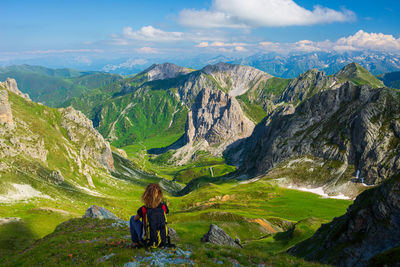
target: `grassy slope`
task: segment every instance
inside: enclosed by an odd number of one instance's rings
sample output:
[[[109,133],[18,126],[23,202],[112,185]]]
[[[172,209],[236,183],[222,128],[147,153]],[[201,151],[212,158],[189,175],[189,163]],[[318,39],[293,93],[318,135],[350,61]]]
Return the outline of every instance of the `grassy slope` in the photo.
[[[12,253],[14,249],[29,245],[34,240],[52,231],[57,224],[70,218],[78,216],[92,203],[98,203],[110,207],[118,206],[118,202],[128,209],[131,204],[139,204],[139,196],[138,189],[143,187],[143,182],[159,181],[159,179],[140,175],[142,183],[137,183],[134,175],[117,179],[112,177],[103,170],[96,170],[92,177],[96,187],[95,191],[105,197],[96,197],[76,186],[87,187],[86,177],[78,172],[78,168],[74,159],[69,157],[65,145],[78,150],[74,143],[67,141],[68,137],[66,132],[61,125],[61,116],[58,110],[27,101],[15,94],[9,93],[9,100],[11,104],[14,120],[24,121],[29,129],[33,131],[33,135],[38,135],[44,139],[45,148],[49,151],[46,163],[40,161],[21,154],[12,158],[2,158],[2,162],[12,168],[0,170],[0,194],[7,194],[10,188],[10,183],[29,185],[51,198],[37,198],[29,202],[5,203],[0,203],[0,218],[17,217],[22,219],[22,221],[0,226],[0,255]],[[52,170],[60,170],[65,178],[64,182],[58,186],[51,182],[49,175]],[[14,138],[27,134],[25,129],[17,126]],[[124,197],[125,200],[121,200],[117,197]],[[22,231],[12,231],[18,228]],[[124,210],[121,206],[120,211]]]
[[[266,180],[261,180],[248,184],[239,184],[234,181],[216,184],[211,184],[183,197],[165,196],[171,211],[169,218],[170,225],[179,233],[180,240],[176,242],[180,248],[193,250],[192,260],[201,265],[214,265],[216,260],[220,260],[227,264],[233,259],[244,265],[251,265],[263,262],[270,262],[277,266],[281,266],[297,264],[309,266],[310,264],[282,253],[290,246],[311,236],[320,224],[344,213],[350,202],[343,200],[322,199],[315,195],[299,191],[282,189],[272,185]],[[109,226],[111,222],[86,219],[72,221],[57,228],[56,232],[41,240],[23,253],[8,259],[8,264],[39,264],[43,263],[69,265],[73,264],[84,265],[92,265],[99,257],[112,253],[117,254],[103,265],[113,264],[119,266],[134,259],[135,256],[144,254],[144,250],[134,251],[127,248],[129,241],[126,236],[130,234],[127,228],[113,228]],[[221,227],[233,237],[239,237],[244,245],[245,249],[226,249],[200,243],[200,239],[207,231],[210,223],[215,223]],[[138,199],[139,192],[131,196],[127,195],[116,194],[117,201],[111,203],[104,199],[97,199],[99,205],[104,201],[109,205],[115,205],[113,211],[123,219],[127,219],[140,204],[133,201]],[[276,224],[284,225],[286,221],[296,222],[300,221],[296,226],[281,234],[269,235],[256,223],[249,222],[247,218],[263,218]],[[215,196],[228,196],[219,200]]]
[[[242,108],[246,115],[252,120],[256,123],[258,123],[270,112],[272,107],[270,106],[263,107],[265,99],[272,101],[280,95],[290,81],[290,79],[284,79],[276,77],[272,77],[265,82],[261,82],[257,88],[248,91],[244,94],[237,97]]]
[[[360,65],[356,63],[351,63],[344,68],[345,71],[338,75],[336,75],[340,82],[350,81],[357,85],[363,85],[368,84],[375,88],[383,87],[383,83],[379,80],[367,70],[363,67]]]

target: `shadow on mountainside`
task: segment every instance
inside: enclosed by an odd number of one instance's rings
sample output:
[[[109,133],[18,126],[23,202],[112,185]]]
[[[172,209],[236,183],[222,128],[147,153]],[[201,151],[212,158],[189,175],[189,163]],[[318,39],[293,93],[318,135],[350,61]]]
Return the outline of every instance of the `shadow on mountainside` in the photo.
[[[25,249],[29,246],[38,238],[32,231],[23,221],[17,220],[18,221],[13,221],[6,223],[0,225],[0,266],[6,258],[12,255],[17,251]]]

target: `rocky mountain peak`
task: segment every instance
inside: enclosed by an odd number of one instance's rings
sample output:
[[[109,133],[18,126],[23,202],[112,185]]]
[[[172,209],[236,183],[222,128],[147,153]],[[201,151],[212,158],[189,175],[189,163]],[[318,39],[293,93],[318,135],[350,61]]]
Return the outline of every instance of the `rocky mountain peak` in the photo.
[[[31,100],[28,94],[25,94],[20,91],[17,85],[17,84],[16,80],[11,78],[7,78],[5,82],[0,82],[0,86],[4,87],[9,91],[14,93],[24,98],[29,101],[31,101]]]
[[[237,65],[225,63],[220,62],[214,65],[209,65],[203,68],[201,71],[206,74],[211,76],[220,86],[232,96],[236,96],[241,95],[245,93],[249,90],[256,87],[261,83],[272,77],[272,76],[262,71],[249,66]]]
[[[318,92],[328,89],[332,88],[337,83],[337,79],[332,77],[326,76],[325,71],[320,71],[316,69],[311,69],[302,74],[294,80],[290,82],[280,97],[279,102],[298,103]]]
[[[154,64],[152,65],[147,69],[142,72],[143,73],[147,75],[149,81],[166,79],[178,77],[178,76],[190,73],[192,70],[170,63],[165,63],[161,64]]]
[[[253,135],[258,138],[249,138],[248,149],[249,153],[242,167],[245,172],[260,175],[264,174],[281,162],[293,158],[309,155],[326,160],[334,160],[341,163],[343,167],[337,168],[336,184],[332,190],[336,190],[341,183],[345,184],[343,190],[352,185],[351,177],[343,178],[341,168],[345,170],[350,166],[359,171],[365,183],[370,185],[378,184],[388,177],[400,170],[400,159],[398,155],[400,143],[396,135],[397,122],[400,118],[399,98],[398,91],[394,89],[382,88],[375,89],[369,86],[357,86],[349,81],[336,89],[328,90],[316,94],[298,105],[294,113],[289,115],[278,115],[262,127],[257,127]],[[354,197],[354,192],[342,192]]]
[[[348,80],[356,84],[357,85],[361,85],[368,84],[375,88],[384,87],[383,83],[379,80],[366,69],[357,63],[354,62],[347,65],[334,75],[338,80]]]
[[[178,151],[178,155],[192,155],[194,151],[201,150],[206,150],[215,155],[221,155],[227,146],[238,140],[246,137],[250,135],[255,125],[243,113],[239,104],[235,98],[228,95],[220,90],[214,90],[207,88],[203,88],[197,96],[188,115],[184,140],[184,146]],[[188,158],[184,158],[183,162],[188,160]]]

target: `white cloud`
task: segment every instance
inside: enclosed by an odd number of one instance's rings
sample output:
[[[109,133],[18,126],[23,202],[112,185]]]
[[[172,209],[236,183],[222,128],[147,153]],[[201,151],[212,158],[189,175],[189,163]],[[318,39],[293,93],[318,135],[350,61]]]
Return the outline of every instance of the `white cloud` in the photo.
[[[133,31],[132,27],[124,27],[122,32],[122,36],[117,35],[113,35],[113,39],[125,41],[120,44],[128,43],[127,40],[136,40],[145,41],[162,42],[175,41],[182,40],[184,34],[181,32],[167,32],[156,28],[150,25],[151,26],[145,26],[140,29],[136,31]]]
[[[185,26],[203,28],[235,28],[279,26],[310,25],[316,24],[349,21],[355,19],[355,14],[351,11],[344,9],[339,11],[320,6],[314,6],[313,10],[309,10],[302,7],[297,4],[292,0],[213,0],[210,10],[194,10],[185,9],[180,12],[179,17],[180,23]]]
[[[180,12],[179,17],[179,22],[183,25],[191,27],[200,28],[246,28],[247,26],[242,23],[237,23],[233,22],[231,17],[227,14],[223,12],[215,11],[197,10],[193,10],[185,9]]]
[[[143,47],[136,49],[137,52],[147,54],[156,54],[160,53],[158,49],[150,47]]]
[[[355,34],[347,37],[343,37],[335,41],[328,40],[320,42],[316,42],[308,40],[303,40],[292,43],[259,42],[259,46],[266,52],[276,52],[283,53],[293,51],[311,52],[318,51],[334,51],[338,52],[353,51],[361,51],[366,50],[390,52],[400,52],[400,38],[396,38],[392,35],[386,35],[382,33],[368,33],[361,30]]]
[[[371,50],[392,51],[400,51],[400,38],[396,38],[392,35],[386,35],[382,33],[368,33],[361,30],[354,35],[347,37],[340,38],[335,44],[335,50],[346,48],[350,50],[360,50],[367,49]]]
[[[236,46],[235,49],[235,51],[242,52],[246,52],[247,50],[245,47],[241,46]]]
[[[148,63],[149,62],[145,59],[128,59],[128,60],[124,62],[117,65],[109,64],[105,66],[104,66],[102,70],[107,72],[109,71],[113,71],[117,69],[124,68],[130,68],[139,65],[144,65]]]
[[[209,45],[209,43],[207,42],[201,42],[197,45],[196,46],[196,47],[205,48],[203,47],[208,47]]]
[[[202,47],[200,48],[209,47],[241,47],[249,45],[245,43],[240,42],[242,43],[236,42],[230,43],[218,41],[216,41],[211,43],[205,42],[201,42],[195,47]]]

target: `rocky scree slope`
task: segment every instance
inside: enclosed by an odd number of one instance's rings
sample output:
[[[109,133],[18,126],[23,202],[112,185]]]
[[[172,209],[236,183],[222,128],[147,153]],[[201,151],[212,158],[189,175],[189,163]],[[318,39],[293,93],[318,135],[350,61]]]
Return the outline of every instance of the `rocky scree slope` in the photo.
[[[331,222],[322,226],[312,237],[298,244],[288,251],[292,254],[303,257],[308,260],[339,266],[365,266],[379,262],[379,266],[386,266],[392,259],[392,263],[396,262],[396,259],[385,256],[385,252],[395,249],[398,253],[400,245],[400,176],[397,174],[376,188],[370,189],[358,196],[345,215],[336,218]],[[400,259],[398,255],[394,250],[393,253],[394,258]]]
[[[256,127],[252,135],[243,144],[240,156],[245,158],[241,168],[241,172],[253,175],[262,175],[267,173],[271,168],[288,159],[310,155],[327,160],[334,160],[340,162],[340,166],[333,168],[331,180],[320,181],[314,186],[322,186],[328,182],[336,186],[349,182],[349,177],[342,177],[343,173],[351,166],[356,170],[360,170],[360,176],[365,178],[364,182],[371,185],[381,183],[385,178],[394,174],[400,167],[399,151],[400,147],[399,131],[400,107],[400,95],[397,90],[386,88],[375,89],[368,86],[357,86],[349,82],[336,89],[321,92],[302,102],[296,109],[290,108],[284,108],[272,114]]]

